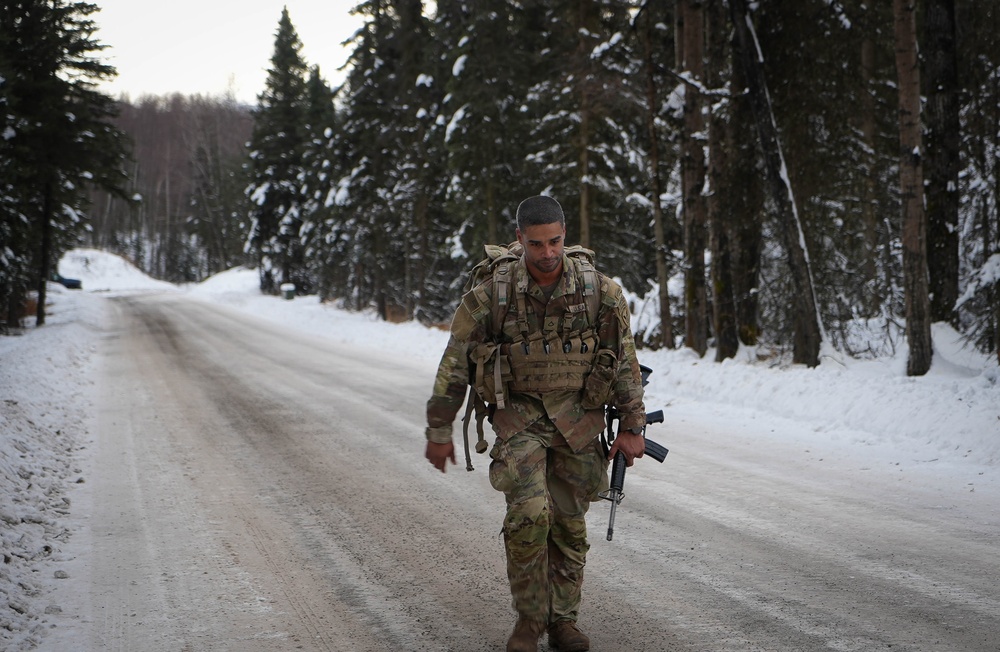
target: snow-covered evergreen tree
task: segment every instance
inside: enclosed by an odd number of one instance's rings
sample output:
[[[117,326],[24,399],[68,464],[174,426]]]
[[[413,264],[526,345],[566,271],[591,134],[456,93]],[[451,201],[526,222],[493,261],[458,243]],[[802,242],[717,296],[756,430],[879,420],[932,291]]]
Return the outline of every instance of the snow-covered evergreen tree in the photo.
[[[356,8],[367,20],[355,38],[349,77],[341,92],[347,97],[339,128],[329,143],[329,151],[341,164],[326,200],[332,211],[321,228],[326,249],[324,258],[340,294],[359,306],[374,304],[385,318],[411,318],[429,298],[426,285],[437,264],[444,238],[434,238],[442,221],[440,209],[446,179],[443,174],[445,159],[441,150],[438,121],[443,93],[439,51],[420,0],[374,1],[360,3]]]
[[[254,112],[254,124],[250,156],[250,184],[245,192],[253,204],[250,213],[251,227],[246,249],[259,264],[260,284],[262,292],[276,292],[281,284],[287,282],[308,286],[301,274],[304,266],[300,235],[301,223],[299,185],[304,144],[307,107],[306,86],[307,69],[301,53],[302,45],[285,7],[279,22],[274,49],[264,91],[258,96],[258,104]],[[302,291],[311,291],[309,287],[302,287]]]
[[[559,61],[548,36],[544,3],[520,3],[507,0],[486,0],[471,4],[457,2],[439,3],[439,19],[447,31],[445,55],[450,65],[445,82],[448,93],[443,114],[446,121],[444,140],[447,149],[450,180],[447,211],[463,219],[455,241],[463,253],[475,260],[482,258],[482,244],[513,241],[515,209],[521,199],[552,189],[549,177],[530,174],[525,158],[535,149],[531,146],[532,126],[544,119],[547,110],[531,103],[531,89],[540,79],[558,77]]]
[[[33,0],[0,1],[0,174],[0,210],[4,245],[0,252],[0,302],[13,318],[29,286],[37,288],[37,325],[45,323],[46,285],[62,252],[74,243],[86,220],[87,188],[96,185],[119,193],[124,183],[125,141],[112,123],[117,108],[112,99],[95,89],[98,82],[115,76],[115,69],[100,60],[99,53],[105,48],[95,39],[96,25],[92,17],[99,7],[91,3]]]
[[[312,66],[306,84],[306,123],[304,128],[306,141],[303,147],[302,164],[298,179],[299,193],[297,208],[301,221],[299,235],[304,257],[303,275],[309,277],[309,286],[322,296],[325,290],[323,255],[325,247],[322,238],[322,227],[328,218],[330,211],[327,200],[335,170],[331,165],[330,140],[338,128],[338,118],[334,100],[335,94],[321,74],[318,66]]]

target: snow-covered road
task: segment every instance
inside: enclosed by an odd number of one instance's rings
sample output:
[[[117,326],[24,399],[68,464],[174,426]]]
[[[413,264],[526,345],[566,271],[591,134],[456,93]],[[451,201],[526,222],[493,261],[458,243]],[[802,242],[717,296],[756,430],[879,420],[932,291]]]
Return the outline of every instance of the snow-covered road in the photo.
[[[479,599],[483,589],[465,592],[463,579],[447,569],[453,559],[498,558],[464,539],[479,519],[479,543],[492,543],[485,517],[463,493],[471,487],[450,486],[450,503],[469,512],[454,529],[455,510],[442,510],[441,480],[412,462],[420,453],[420,397],[428,384],[427,370],[313,338],[291,337],[280,329],[249,317],[170,294],[113,301],[115,327],[105,339],[94,431],[100,433],[76,560],[64,568],[82,583],[79,604],[61,603],[64,622],[44,647],[95,650],[339,650],[462,649],[473,631],[455,612],[488,616],[482,608],[469,610],[464,599]],[[470,585],[489,586],[481,577]]]
[[[489,488],[482,457],[474,474],[455,467],[443,476],[422,461],[421,414],[435,366],[287,331],[247,315],[171,293],[113,300],[101,341],[92,468],[73,502],[78,528],[64,565],[72,583],[42,650],[501,650],[512,623],[498,534],[502,499]],[[768,440],[768,430],[789,425],[743,418],[739,411],[722,418],[678,405],[654,436],[673,449],[664,466],[646,460],[630,470],[613,542],[605,542],[606,502],[591,511],[592,542],[581,622],[597,650],[745,651],[750,650],[995,650],[1000,633],[1000,524],[988,515],[996,505],[994,492],[922,484],[871,471],[857,459],[826,460],[823,454]]]

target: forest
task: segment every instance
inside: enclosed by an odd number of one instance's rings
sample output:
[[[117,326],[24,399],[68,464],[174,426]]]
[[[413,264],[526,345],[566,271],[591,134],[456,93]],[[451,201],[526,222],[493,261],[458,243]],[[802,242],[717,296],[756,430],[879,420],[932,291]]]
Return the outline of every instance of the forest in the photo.
[[[13,311],[30,287],[43,287],[61,250],[83,244],[121,253],[158,278],[189,283],[241,263],[258,269],[262,292],[276,293],[283,282],[352,310],[376,309],[383,319],[446,323],[468,272],[483,256],[483,244],[513,241],[515,207],[526,196],[550,193],[567,211],[568,241],[591,248],[600,267],[658,312],[636,337],[640,347],[686,347],[721,362],[746,346],[763,356],[816,366],[827,348],[868,358],[908,346],[908,374],[923,375],[931,365],[931,323],[947,322],[966,335],[971,346],[1000,355],[1000,51],[996,0],[776,1],[716,0],[476,0],[437,0],[432,11],[420,0],[367,0],[355,6],[365,25],[353,36],[343,84],[330,86],[319,67],[306,61],[289,11],[278,18],[267,82],[252,107],[228,99],[183,96],[104,99],[89,81],[114,72],[100,67],[99,28],[96,6],[85,3],[5,2],[0,51],[0,300]],[[45,60],[59,100],[95,108],[95,129],[56,116],[36,121],[37,60]],[[43,48],[22,38],[40,10],[62,11],[64,40]],[[59,48],[88,57],[55,57]]]

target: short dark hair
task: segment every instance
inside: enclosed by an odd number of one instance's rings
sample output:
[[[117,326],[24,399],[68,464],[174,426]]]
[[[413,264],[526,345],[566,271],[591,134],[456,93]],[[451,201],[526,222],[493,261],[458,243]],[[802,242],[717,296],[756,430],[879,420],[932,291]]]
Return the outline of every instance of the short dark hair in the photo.
[[[527,198],[520,203],[516,212],[516,221],[518,230],[522,232],[528,227],[554,223],[565,225],[565,218],[560,204],[551,197],[539,195]]]

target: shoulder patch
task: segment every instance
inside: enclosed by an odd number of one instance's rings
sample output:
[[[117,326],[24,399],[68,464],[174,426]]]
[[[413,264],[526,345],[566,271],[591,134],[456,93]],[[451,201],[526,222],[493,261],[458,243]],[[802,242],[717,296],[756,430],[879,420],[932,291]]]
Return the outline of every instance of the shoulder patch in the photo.
[[[489,315],[491,311],[492,300],[491,296],[493,287],[487,288],[487,282],[477,285],[463,297],[463,303],[473,319],[477,322],[483,321],[485,317]]]
[[[622,332],[630,332],[630,326],[631,316],[628,304],[623,298],[618,304],[616,309],[616,313]]]
[[[624,299],[621,287],[611,278],[603,274],[600,275],[602,304],[606,306],[614,306]]]

